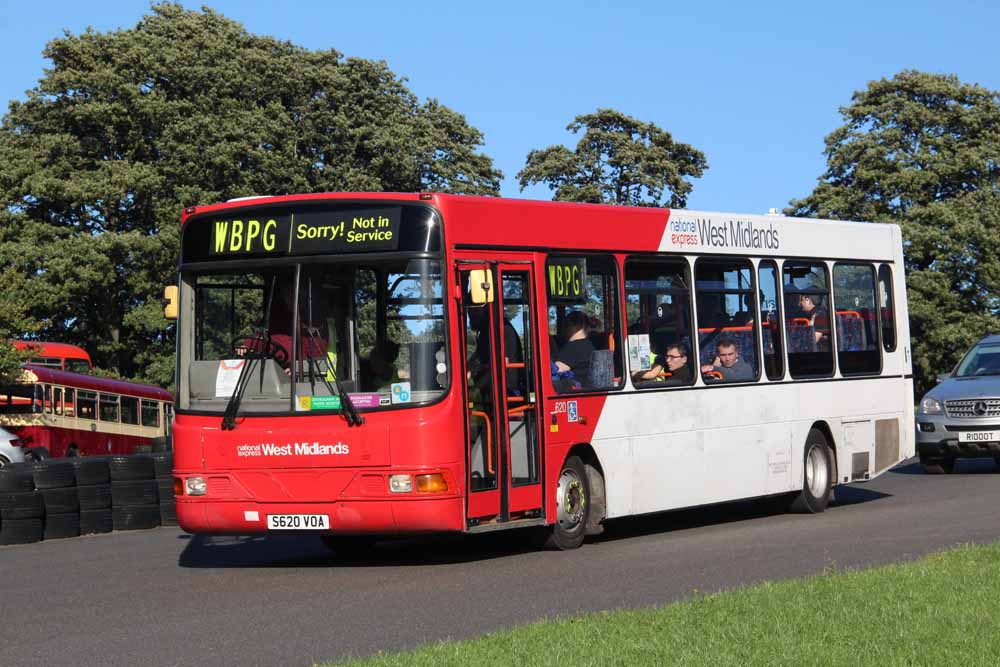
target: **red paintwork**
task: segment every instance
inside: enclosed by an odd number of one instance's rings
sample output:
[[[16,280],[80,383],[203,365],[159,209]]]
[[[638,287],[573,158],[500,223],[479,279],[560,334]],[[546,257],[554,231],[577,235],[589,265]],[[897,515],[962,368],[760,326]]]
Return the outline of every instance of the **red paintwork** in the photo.
[[[149,438],[119,434],[96,432],[84,429],[71,429],[40,425],[29,426],[4,426],[4,428],[15,433],[23,442],[24,448],[45,447],[53,458],[66,456],[69,446],[76,444],[80,455],[132,454],[136,446],[151,443]]]
[[[174,421],[175,476],[207,476],[208,495],[201,497],[177,496],[177,515],[182,528],[191,532],[236,533],[265,532],[267,513],[329,513],[333,531],[387,533],[466,530],[466,408],[456,369],[450,390],[441,402],[427,407],[367,413],[365,426],[349,428],[342,416],[245,417],[233,432],[220,431],[221,416],[208,417],[178,413]],[[422,202],[438,208],[444,221],[445,266],[454,267],[456,258],[467,260],[530,262],[533,267],[538,332],[543,334],[535,342],[541,369],[549,368],[544,271],[545,249],[601,248],[618,252],[619,295],[624,293],[621,267],[626,252],[656,252],[669,218],[669,210],[571,204],[435,194],[367,193],[333,193],[264,198],[185,209],[182,224],[192,217],[229,209],[308,201],[367,200]],[[566,456],[575,445],[590,442],[607,396],[557,396],[546,372],[537,385],[542,442],[543,512],[549,524],[556,517],[554,488]],[[351,455],[275,459],[236,456],[238,445],[301,442],[350,443]],[[423,471],[444,473],[449,480],[449,493],[438,496],[375,493],[378,475]],[[447,294],[450,360],[451,369],[464,368],[454,283]],[[566,412],[555,413],[559,431],[550,430],[556,402],[577,400],[580,422],[568,423]],[[461,249],[455,246],[519,246],[526,248],[523,252]],[[248,522],[244,512],[259,512],[260,522]],[[511,490],[513,500],[526,494],[523,487]],[[451,268],[446,270],[446,282],[453,283]]]
[[[29,349],[36,353],[37,356],[58,358],[62,359],[64,369],[66,359],[76,359],[85,360],[90,368],[94,367],[88,353],[78,346],[69,344],[43,341],[30,341],[16,340],[11,342],[15,349],[20,350],[25,350]]]
[[[25,369],[35,376],[36,380],[40,382],[96,391],[101,391],[163,401],[172,402],[173,398],[171,393],[158,387],[133,383],[119,380],[75,373],[32,365],[25,365]]]

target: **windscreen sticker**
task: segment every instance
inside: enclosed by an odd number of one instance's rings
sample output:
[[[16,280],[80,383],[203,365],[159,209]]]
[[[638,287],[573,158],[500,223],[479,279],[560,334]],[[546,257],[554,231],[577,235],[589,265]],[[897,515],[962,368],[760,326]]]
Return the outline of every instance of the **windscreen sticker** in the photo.
[[[227,398],[232,396],[236,388],[239,377],[245,363],[244,359],[228,360],[220,360],[216,378],[215,396],[218,398]]]
[[[340,396],[313,396],[306,395],[302,396],[297,396],[296,407],[298,411],[311,411],[341,409],[341,401]]]
[[[369,408],[378,407],[380,404],[380,395],[377,393],[353,393],[349,394],[352,404],[357,408]]]
[[[402,403],[406,403],[410,401],[410,397],[411,391],[409,382],[400,382],[391,384],[391,400],[392,404]]]

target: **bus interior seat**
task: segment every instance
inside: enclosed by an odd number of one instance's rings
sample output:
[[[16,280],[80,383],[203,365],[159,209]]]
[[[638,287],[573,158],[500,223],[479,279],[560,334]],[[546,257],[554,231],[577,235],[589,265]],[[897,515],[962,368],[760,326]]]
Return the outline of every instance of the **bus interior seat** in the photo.
[[[866,349],[865,340],[865,332],[864,323],[859,314],[854,311],[837,311],[836,314],[837,333],[839,342],[839,349],[843,351],[861,351]]]
[[[613,351],[609,349],[598,350],[594,350],[591,354],[590,366],[585,384],[589,388],[601,389],[610,387],[614,385],[613,378],[614,370]]]
[[[254,376],[252,381],[248,383],[244,396],[245,400],[264,397],[289,396],[289,385],[291,381],[279,364],[273,359],[264,360],[263,389],[260,380],[260,367],[255,364],[252,370]],[[190,394],[193,399],[208,400],[228,397],[220,397],[216,395],[216,383],[220,364],[219,360],[198,360],[191,363],[189,371]]]
[[[709,328],[699,328],[699,355],[701,365],[714,364],[717,354],[717,344],[719,339],[726,337],[730,338],[736,343],[740,357],[755,370],[757,369],[757,360],[753,326],[745,326]]]

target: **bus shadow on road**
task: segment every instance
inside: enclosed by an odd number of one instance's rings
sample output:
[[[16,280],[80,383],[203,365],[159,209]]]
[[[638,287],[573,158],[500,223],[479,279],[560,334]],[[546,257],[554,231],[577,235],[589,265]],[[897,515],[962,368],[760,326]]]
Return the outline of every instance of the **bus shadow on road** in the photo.
[[[180,567],[209,569],[236,568],[383,567],[441,565],[483,561],[540,551],[537,531],[519,530],[478,535],[438,535],[383,540],[364,552],[341,554],[329,551],[318,537],[303,535],[264,535],[237,537],[192,536],[179,558]],[[787,499],[764,498],[746,500],[611,520],[606,524],[604,534],[589,539],[592,544],[611,543],[620,540],[787,515]],[[852,506],[887,498],[890,494],[856,486],[840,486],[829,509]]]
[[[906,462],[890,470],[890,474],[915,475],[944,478],[959,475],[1000,474],[1000,467],[991,458],[978,458],[976,459],[960,459],[955,462],[953,472],[948,475],[936,475],[927,473],[915,459]]]

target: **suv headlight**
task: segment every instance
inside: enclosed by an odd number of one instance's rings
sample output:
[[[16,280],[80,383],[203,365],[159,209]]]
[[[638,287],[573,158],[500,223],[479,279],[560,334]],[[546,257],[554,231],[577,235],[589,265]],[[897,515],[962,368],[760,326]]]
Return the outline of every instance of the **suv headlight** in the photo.
[[[928,397],[926,397],[921,400],[919,411],[922,414],[930,415],[935,414],[942,414],[942,407],[940,402],[935,399]]]

